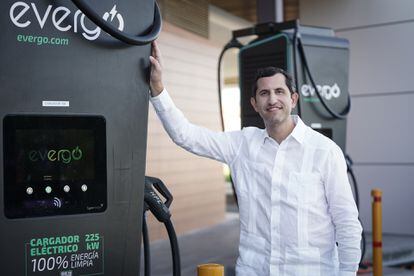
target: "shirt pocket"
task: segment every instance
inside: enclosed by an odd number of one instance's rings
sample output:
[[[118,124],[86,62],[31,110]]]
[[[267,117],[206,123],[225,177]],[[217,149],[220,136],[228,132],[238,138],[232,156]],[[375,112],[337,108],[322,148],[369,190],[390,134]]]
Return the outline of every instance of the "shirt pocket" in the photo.
[[[255,268],[260,270],[263,265],[265,261],[266,255],[266,240],[263,238],[253,234],[241,230],[240,235],[240,243],[239,248],[240,264],[243,265]]]
[[[319,197],[322,192],[322,183],[321,179],[320,174],[316,173],[305,173],[291,172],[289,175],[288,188],[287,186],[288,194],[288,201],[294,203],[302,203],[306,204],[315,203]]]
[[[284,266],[284,275],[301,276],[317,276],[321,275],[320,270],[320,252],[319,248],[313,247],[286,247],[285,252],[285,256],[286,262]]]
[[[241,191],[243,191],[250,195],[256,196],[268,193],[267,189],[271,189],[269,185],[268,180],[265,176],[265,164],[249,160],[244,160],[243,165],[243,182],[240,186]]]

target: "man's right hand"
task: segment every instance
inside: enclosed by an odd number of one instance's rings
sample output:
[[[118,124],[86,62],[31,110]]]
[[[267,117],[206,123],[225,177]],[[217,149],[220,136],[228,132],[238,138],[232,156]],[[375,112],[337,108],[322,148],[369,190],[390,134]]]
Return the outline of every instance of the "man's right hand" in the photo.
[[[162,81],[162,70],[161,53],[158,47],[157,41],[153,41],[152,44],[152,52],[150,58],[151,65],[150,84],[151,93],[153,97],[157,96],[163,91],[164,87]]]

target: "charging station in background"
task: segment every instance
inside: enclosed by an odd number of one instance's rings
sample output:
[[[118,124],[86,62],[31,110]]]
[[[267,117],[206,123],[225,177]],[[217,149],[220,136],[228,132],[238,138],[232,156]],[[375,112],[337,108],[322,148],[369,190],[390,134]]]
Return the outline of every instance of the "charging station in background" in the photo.
[[[139,268],[144,191],[148,104],[148,71],[152,37],[131,46],[114,38],[90,21],[91,15],[85,15],[76,4],[90,6],[99,20],[109,23],[116,32],[138,35],[159,33],[154,22],[160,19],[158,7],[153,1],[80,0],[72,1],[27,1],[5,0],[0,2],[2,34],[0,38],[0,118],[1,125],[0,178],[1,184],[0,195],[0,275],[139,275]]]

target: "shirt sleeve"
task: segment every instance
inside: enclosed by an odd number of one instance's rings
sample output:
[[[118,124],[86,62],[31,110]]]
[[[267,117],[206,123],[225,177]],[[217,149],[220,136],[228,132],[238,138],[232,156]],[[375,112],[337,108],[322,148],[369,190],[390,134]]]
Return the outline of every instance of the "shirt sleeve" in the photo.
[[[229,164],[233,161],[240,147],[242,139],[241,131],[223,132],[215,132],[206,128],[194,125],[187,120],[181,111],[177,108],[165,88],[158,96],[150,98],[156,112],[169,136],[176,144],[192,153],[217,160]]]
[[[325,185],[326,193],[329,209],[335,229],[335,237],[338,244],[339,265],[340,275],[355,275],[358,268],[361,255],[360,247],[362,228],[358,218],[358,212],[348,178],[346,164],[343,153],[336,144],[331,150],[328,156],[326,168],[327,173],[325,177]]]

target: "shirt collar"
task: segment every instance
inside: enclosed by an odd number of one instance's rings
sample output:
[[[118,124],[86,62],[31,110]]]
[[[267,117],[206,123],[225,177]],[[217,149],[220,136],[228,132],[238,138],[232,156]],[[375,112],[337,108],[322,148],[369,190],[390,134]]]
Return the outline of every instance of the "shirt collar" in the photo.
[[[303,122],[298,115],[291,115],[292,118],[295,124],[295,126],[293,130],[289,136],[287,137],[291,136],[298,142],[301,144],[303,143],[306,129],[306,125]],[[263,143],[264,143],[266,139],[272,139],[269,135],[266,129],[264,129],[263,132]]]
[[[304,140],[306,130],[307,126],[306,126],[298,115],[291,115],[295,123],[295,127],[290,135],[294,138],[300,143],[302,144]]]

